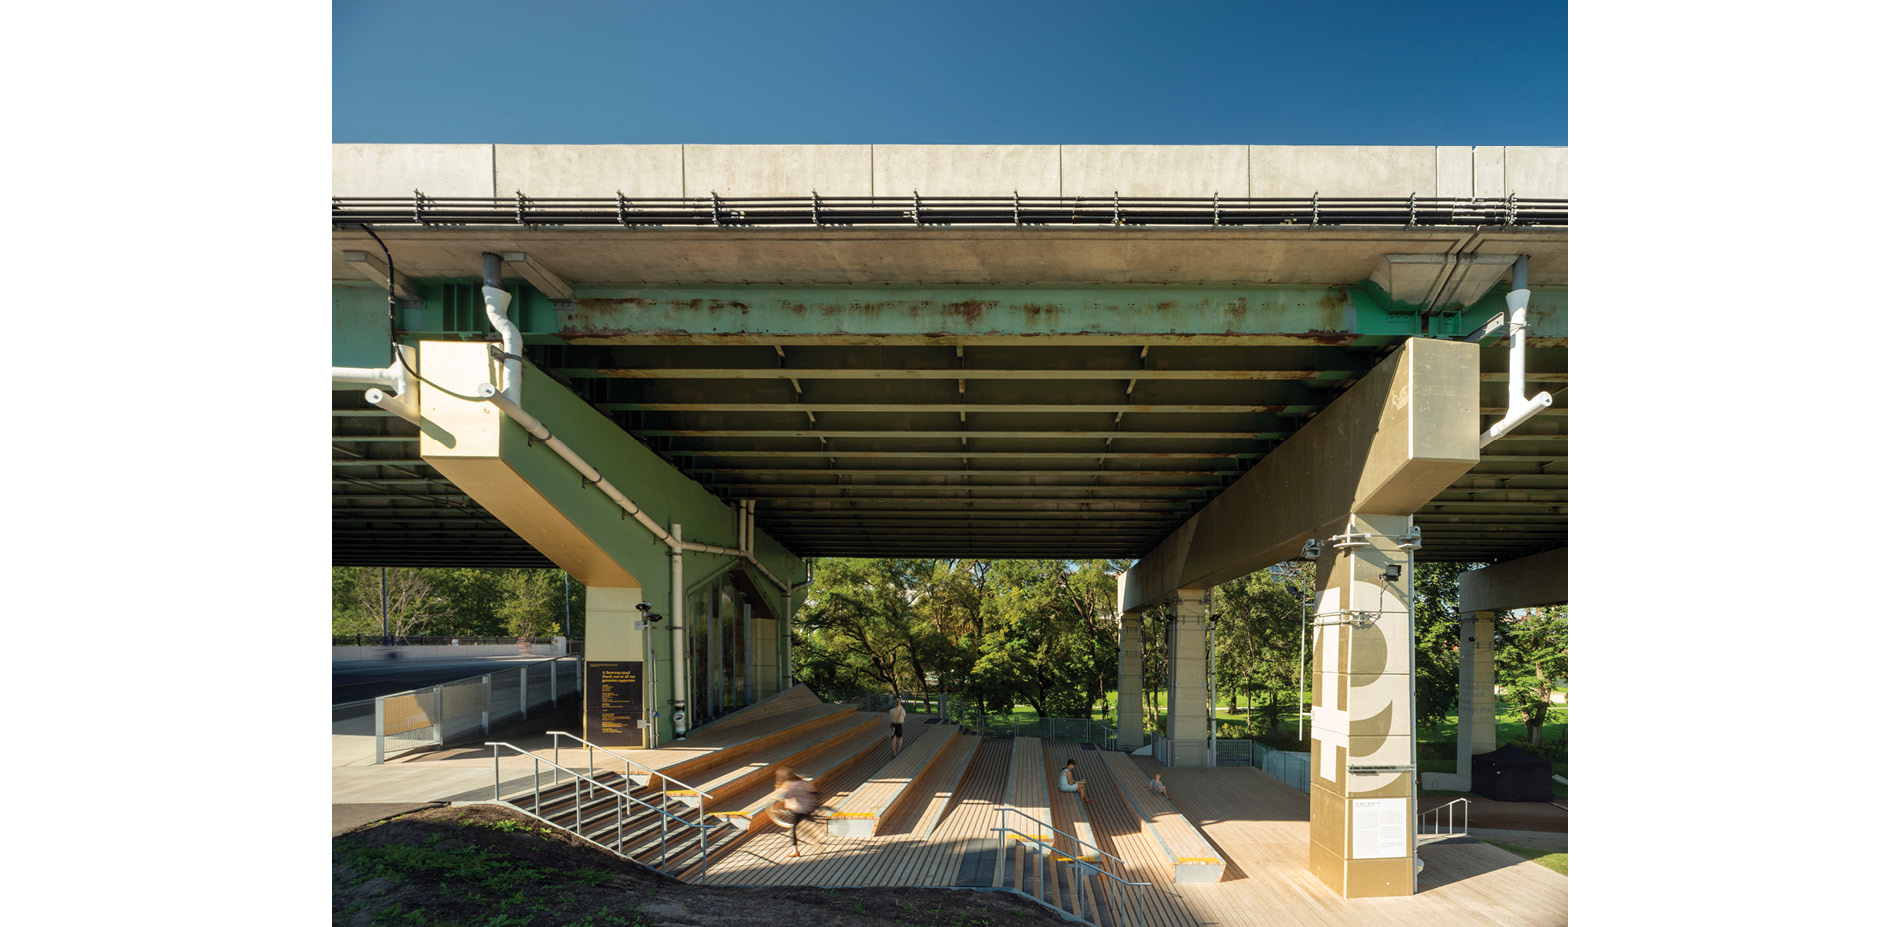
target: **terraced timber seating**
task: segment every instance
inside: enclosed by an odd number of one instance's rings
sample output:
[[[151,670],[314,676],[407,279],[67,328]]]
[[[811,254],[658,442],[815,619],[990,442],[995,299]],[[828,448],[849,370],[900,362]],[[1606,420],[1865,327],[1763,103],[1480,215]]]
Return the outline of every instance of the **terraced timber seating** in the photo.
[[[886,748],[889,739],[878,726],[874,715],[870,724],[859,723],[805,749],[781,762],[769,763],[766,768],[768,775],[758,778],[742,791],[722,793],[713,803],[711,813],[750,831],[758,826],[773,803],[772,797],[776,783],[769,770],[781,765],[787,766],[811,782],[821,798],[835,789],[837,782],[852,768],[876,762],[878,748]]]
[[[630,778],[614,772],[595,773],[576,780],[573,770],[564,770],[555,783],[509,799],[510,803],[645,865],[682,879],[696,877],[702,857],[701,829],[705,829],[704,859],[714,859],[751,829],[755,821],[746,813],[719,813],[769,792],[771,769],[783,763],[798,765],[833,750],[848,749],[863,755],[883,742],[880,713],[860,713],[848,706],[819,706],[818,710],[795,714],[789,727],[741,738],[721,749],[657,770],[676,782],[663,782],[637,770]]]
[[[784,764],[795,768],[841,741],[858,738],[877,728],[882,719],[879,713],[848,711],[825,719],[822,723],[804,725],[728,747],[706,757],[667,767],[659,771],[684,783],[689,789],[668,789],[667,796],[696,807],[699,799],[695,792],[706,795],[709,802],[718,806],[761,784],[769,785],[775,768]],[[684,766],[699,767],[685,773],[677,771]]]
[[[1044,747],[1044,768],[1049,771],[1049,780],[1046,787],[1052,824],[1056,829],[1072,834],[1085,845],[1078,847],[1070,838],[1059,834],[1055,840],[1058,850],[1054,858],[1061,862],[1085,861],[1093,863],[1099,861],[1099,854],[1093,847],[1095,839],[1087,814],[1087,806],[1082,800],[1079,792],[1063,792],[1059,786],[1060,771],[1077,749],[1075,744],[1053,744]],[[1098,794],[1106,783],[1092,783]],[[1077,779],[1086,779],[1078,770]]]
[[[1193,824],[1186,819],[1169,800],[1151,791],[1147,786],[1148,779],[1127,755],[1117,752],[1104,752],[1102,759],[1142,824],[1144,830],[1157,844],[1165,861],[1172,866],[1175,883],[1219,883],[1225,870],[1226,863]]]
[[[736,727],[776,718],[783,718],[824,703],[806,686],[801,684],[690,730],[684,740],[689,743],[702,739],[710,733],[729,730]]]
[[[1014,739],[1009,774],[1005,791],[1005,806],[1018,810],[1039,822],[1050,822],[1048,794],[1049,789],[1040,738],[1017,735]],[[1053,835],[1047,832],[1027,833],[1033,826],[1019,816],[1009,816],[1011,826],[1038,840],[1049,841]],[[1012,839],[1021,839],[1012,834]]]
[[[922,725],[923,733],[912,740],[869,781],[857,789],[831,814],[828,833],[838,836],[873,837],[883,817],[944,754],[959,730],[953,724]]]
[[[729,767],[736,758],[761,752],[797,739],[811,743],[823,731],[858,713],[851,705],[821,704],[789,713],[785,727],[766,729],[726,744],[717,750],[659,768],[658,772],[672,778],[687,781],[696,787],[693,777],[711,769]]]

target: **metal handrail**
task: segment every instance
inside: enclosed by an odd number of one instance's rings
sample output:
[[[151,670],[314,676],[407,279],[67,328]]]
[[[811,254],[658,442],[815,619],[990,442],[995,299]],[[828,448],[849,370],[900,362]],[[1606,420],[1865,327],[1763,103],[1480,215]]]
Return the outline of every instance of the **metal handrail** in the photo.
[[[1471,803],[1468,799],[1460,797],[1450,802],[1419,813],[1419,829],[1423,830],[1426,825],[1426,814],[1431,816],[1431,836],[1439,836],[1440,812],[1444,812],[1445,832],[1443,836],[1464,836],[1468,834],[1468,820]],[[1463,817],[1463,827],[1458,826],[1457,820]]]
[[[541,813],[540,765],[545,763],[555,768],[555,785],[559,786],[559,773],[566,772],[575,777],[576,785],[575,826],[562,828],[601,846],[607,846],[587,837],[580,828],[579,794],[578,783],[583,780],[588,781],[590,789],[598,788],[661,815],[659,867],[652,867],[664,875],[667,857],[667,818],[685,827],[699,830],[700,854],[697,865],[700,883],[704,884],[706,876],[707,831],[718,825],[696,824],[646,802],[627,791],[567,768],[507,742],[484,742],[494,748],[495,776],[495,801],[501,801],[501,785],[499,748],[506,747],[535,761],[533,791],[535,816],[547,820]],[[624,842],[625,804],[616,800],[616,844]],[[609,847],[616,855],[640,863],[619,848]]]
[[[1025,844],[1034,844],[1047,849],[1051,854],[1068,856],[1058,849],[1036,837],[1007,826],[1001,826],[990,829],[998,833],[998,861],[1004,858],[1006,842],[1009,835],[1013,834]],[[1151,882],[1131,882],[1101,867],[1070,856],[1069,864],[1085,868],[1100,876],[1105,876],[1118,882],[1132,891],[1153,886]],[[1134,924],[1145,925],[1144,900],[1145,896],[1137,895],[1134,901]],[[1114,921],[1118,924],[1129,924],[1125,905],[1118,895],[1111,894],[1116,902],[1117,916]],[[1042,852],[1037,852],[1036,858],[1035,880],[1039,888],[1042,881]],[[1005,888],[1020,895],[1047,905],[1041,899],[1018,888]],[[1104,857],[1114,859],[1125,867],[1126,863],[1103,852]],[[1087,920],[1092,924],[1100,924],[1100,920]],[[1077,911],[1074,916],[1081,918],[1081,912]]]
[[[598,750],[620,760],[629,767],[639,769],[665,783],[680,786],[678,790],[661,789],[662,797],[680,791],[690,792],[698,797],[699,821],[704,824],[707,806],[712,802],[710,794],[634,761],[619,754],[608,748],[597,746],[581,737],[560,731],[548,731],[548,735],[554,736],[553,747],[556,763],[559,758],[560,738],[565,737],[580,743],[588,749],[589,768],[590,772],[594,769],[593,751]],[[628,776],[627,772],[623,771],[622,776]]]
[[[1112,855],[1103,850],[1099,847],[1084,841],[1074,835],[1061,831],[1054,827],[1052,823],[1039,820],[1016,808],[1006,806],[998,808],[999,814],[999,825],[1007,826],[1002,819],[1002,815],[1016,814],[1039,826],[1046,826],[1049,833],[1066,837],[1075,842],[1078,847],[1087,847],[1095,851],[1104,858],[1111,859],[1124,866],[1129,865],[1126,861]]]

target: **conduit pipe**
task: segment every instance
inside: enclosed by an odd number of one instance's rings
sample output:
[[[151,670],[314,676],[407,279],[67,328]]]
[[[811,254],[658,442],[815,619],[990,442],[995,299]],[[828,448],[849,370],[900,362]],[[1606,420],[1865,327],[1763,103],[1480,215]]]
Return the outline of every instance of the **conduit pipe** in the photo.
[[[356,383],[373,385],[364,395],[367,402],[419,427],[422,425],[415,383],[399,353],[412,350],[396,344],[395,349],[400,355],[388,368],[356,368],[332,366],[332,383]]]
[[[1479,443],[1481,448],[1514,429],[1532,416],[1550,407],[1553,401],[1549,392],[1543,391],[1532,397],[1525,398],[1525,341],[1528,324],[1528,303],[1530,296],[1527,280],[1527,257],[1520,254],[1512,268],[1512,288],[1506,295],[1510,343],[1509,354],[1509,389],[1507,411],[1502,419],[1481,433]]]

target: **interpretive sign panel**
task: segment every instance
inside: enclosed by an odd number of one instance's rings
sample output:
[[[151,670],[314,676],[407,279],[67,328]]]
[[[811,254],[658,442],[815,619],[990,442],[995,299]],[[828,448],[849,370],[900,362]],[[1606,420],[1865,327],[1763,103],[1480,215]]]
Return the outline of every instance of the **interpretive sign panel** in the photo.
[[[587,661],[586,666],[586,694],[584,716],[585,738],[594,744],[610,747],[643,747],[643,663],[635,661]]]
[[[1407,799],[1402,798],[1382,799],[1354,799],[1352,803],[1352,859],[1399,858],[1406,854]]]

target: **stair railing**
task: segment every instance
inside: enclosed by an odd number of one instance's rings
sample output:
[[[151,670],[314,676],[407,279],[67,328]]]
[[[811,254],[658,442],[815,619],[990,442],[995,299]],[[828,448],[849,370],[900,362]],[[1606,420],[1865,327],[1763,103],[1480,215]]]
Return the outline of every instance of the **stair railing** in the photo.
[[[663,798],[679,796],[690,793],[698,798],[699,823],[704,826],[707,806],[712,802],[710,794],[694,788],[679,780],[675,779],[617,753],[608,748],[595,745],[585,739],[565,732],[549,731],[553,739],[554,762],[558,764],[562,737],[570,739],[586,747],[588,754],[588,768],[590,773],[596,769],[594,754],[596,750],[621,761],[623,765],[622,776],[630,778],[630,772],[636,768],[650,777],[659,779],[663,784],[661,791]],[[668,784],[675,788],[665,788]]]
[[[1440,836],[1441,812],[1443,816],[1444,837],[1467,836],[1469,810],[1472,803],[1467,799],[1462,797],[1419,813],[1419,831],[1425,831],[1427,824],[1427,815],[1430,817],[1431,836]]]
[[[1087,847],[1094,850],[1103,861],[1112,860],[1126,871],[1131,871],[1127,862],[1029,815],[1017,809],[1005,807],[999,809],[999,826],[991,829],[998,834],[998,861],[1005,861],[1007,841],[1013,836],[1022,846],[1036,848],[1035,882],[1040,889],[1042,881],[1042,858],[1046,855],[1061,859],[1094,875],[1112,880],[1120,886],[1109,885],[1107,893],[1115,915],[1114,924],[1129,925],[1128,914],[1132,909],[1135,925],[1145,925],[1146,894],[1140,890],[1153,887],[1151,882],[1131,882],[1100,866],[1080,859],[1080,848]],[[1021,816],[1038,828],[1038,832],[1068,837],[1078,848],[1075,853],[1064,852],[1038,836],[1025,833],[1007,824],[1007,816],[1012,813]],[[1088,919],[1082,911],[1063,913],[1099,927],[1103,924],[1099,919]],[[1046,906],[1062,910],[1018,888],[1007,889]],[[1098,904],[1094,907],[1098,914],[1103,913],[1102,905]],[[1086,908],[1086,903],[1078,902],[1078,906]]]
[[[624,843],[624,831],[629,803],[658,813],[661,817],[659,866],[651,868],[666,875],[668,821],[677,822],[679,826],[696,829],[699,833],[700,853],[696,865],[699,870],[699,883],[704,884],[707,866],[707,831],[717,825],[697,824],[634,796],[631,792],[554,763],[531,752],[504,742],[485,742],[494,749],[495,773],[494,799],[501,802],[500,748],[505,747],[534,761],[532,814],[536,817],[641,865],[646,865],[628,854],[617,845]],[[598,789],[615,796],[616,820],[615,824],[616,846],[610,847],[586,835],[580,828],[580,790],[578,784],[586,780],[591,790]],[[575,778],[575,825],[571,827],[556,823],[542,814],[541,768],[543,764],[553,767],[556,787],[560,784],[560,773],[565,772]]]

